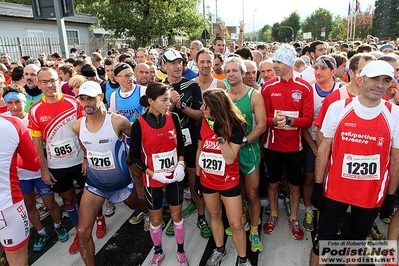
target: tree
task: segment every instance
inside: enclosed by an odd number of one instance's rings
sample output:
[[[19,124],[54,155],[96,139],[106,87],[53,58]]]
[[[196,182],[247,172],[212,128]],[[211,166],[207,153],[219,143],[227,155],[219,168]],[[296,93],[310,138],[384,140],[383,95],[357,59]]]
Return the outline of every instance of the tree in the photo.
[[[279,25],[281,25],[277,22],[273,24],[271,31],[271,35],[274,40],[278,40],[279,38]]]
[[[378,37],[382,39],[394,38],[399,36],[399,0],[377,0],[375,3],[374,17],[372,22],[371,33],[374,36]]]
[[[133,38],[141,47],[151,43],[154,38],[164,36],[168,37],[170,45],[174,37],[179,36],[188,36],[189,33],[196,32],[193,29],[203,28],[206,23],[205,17],[197,12],[197,5],[200,0],[170,0],[166,1],[160,0],[121,0],[117,2],[110,0],[74,0],[75,12],[80,12],[87,13],[99,19],[98,26],[114,32],[116,37]],[[27,4],[31,4],[29,0],[6,0],[7,2]]]
[[[294,39],[298,32],[300,28],[300,17],[297,11],[296,11],[292,13],[288,16],[289,17],[283,19],[280,23],[279,37],[279,41],[288,42]],[[293,29],[288,28],[284,28],[286,27],[290,27]],[[286,26],[284,27],[281,26]]]
[[[364,13],[360,11],[356,12],[356,20],[355,35],[355,39],[365,39],[371,30],[373,17],[374,16],[373,7],[370,5]],[[331,38],[336,39],[341,39],[339,40],[347,39],[348,33],[348,17],[346,18],[341,18],[340,21],[338,19],[334,19],[334,24],[336,24],[335,29],[333,30]],[[354,26],[351,30],[353,31]]]
[[[184,0],[186,1],[174,0],[165,1],[161,0],[134,0],[136,1],[123,0],[119,1],[117,5],[111,0],[100,1],[96,0],[89,0],[83,5],[77,5],[77,9],[84,11],[99,18],[99,25],[107,30],[113,30],[116,36],[125,37],[134,37],[139,43],[142,46],[149,44],[153,38],[167,36],[170,45],[175,36],[185,36],[194,29],[203,28],[206,22],[203,14],[198,14],[196,7],[199,0]],[[91,5],[86,3],[91,1]]]
[[[309,16],[304,20],[301,27],[303,32],[311,32],[314,39],[328,39],[333,27],[333,23],[332,20],[333,16],[330,11],[327,10],[322,8],[319,8],[319,9],[315,11]],[[321,37],[321,31],[322,27],[326,29],[326,33],[325,37]]]

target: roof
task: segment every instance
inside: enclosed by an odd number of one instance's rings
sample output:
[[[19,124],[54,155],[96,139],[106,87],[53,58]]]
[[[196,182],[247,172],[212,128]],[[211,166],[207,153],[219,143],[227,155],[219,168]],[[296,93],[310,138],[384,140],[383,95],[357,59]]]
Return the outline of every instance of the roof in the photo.
[[[11,3],[5,2],[0,2],[0,16],[16,17],[23,18],[33,18],[33,15],[32,6]],[[90,24],[96,24],[98,23],[98,19],[87,14],[79,13],[75,13],[75,16],[71,17],[66,17],[63,19],[67,22],[70,22]],[[52,19],[45,19],[48,20],[55,20],[55,18],[50,18]]]

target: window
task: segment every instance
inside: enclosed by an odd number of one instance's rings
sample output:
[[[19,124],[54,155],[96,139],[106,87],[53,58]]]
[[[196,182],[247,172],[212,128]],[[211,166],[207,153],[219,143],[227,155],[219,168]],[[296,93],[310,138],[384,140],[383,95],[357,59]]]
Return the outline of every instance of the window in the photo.
[[[28,37],[33,38],[44,38],[44,34],[43,30],[27,30]]]
[[[66,30],[66,33],[68,41],[68,45],[78,45],[79,43],[79,39],[78,30]]]

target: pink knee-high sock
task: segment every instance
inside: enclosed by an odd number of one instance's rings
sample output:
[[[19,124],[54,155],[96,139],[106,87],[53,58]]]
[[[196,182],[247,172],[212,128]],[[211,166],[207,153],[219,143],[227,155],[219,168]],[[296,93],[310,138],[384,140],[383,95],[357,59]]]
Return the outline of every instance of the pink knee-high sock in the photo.
[[[162,229],[161,225],[154,227],[151,223],[150,226],[150,232],[151,238],[153,242],[154,246],[160,246],[162,242]]]
[[[178,244],[182,244],[184,243],[185,233],[185,227],[183,218],[180,222],[176,223],[174,221],[174,231],[176,240]]]

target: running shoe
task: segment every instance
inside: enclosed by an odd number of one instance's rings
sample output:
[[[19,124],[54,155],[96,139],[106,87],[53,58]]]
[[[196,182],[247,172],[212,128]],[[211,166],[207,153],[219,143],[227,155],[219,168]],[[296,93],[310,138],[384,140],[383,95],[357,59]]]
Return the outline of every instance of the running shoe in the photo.
[[[258,232],[254,233],[250,233],[249,238],[249,239],[251,243],[251,250],[254,252],[261,252],[263,249],[263,245],[259,237],[259,236]]]
[[[62,225],[64,224],[60,224],[58,227],[54,227],[54,231],[56,232],[58,239],[61,242],[65,242],[69,239],[69,235],[64,226]]]
[[[102,238],[106,235],[107,229],[105,221],[105,217],[100,217],[102,218],[96,217],[96,222],[97,226],[96,231],[96,235],[97,239],[101,239]]]
[[[75,253],[79,252],[79,241],[78,234],[76,234],[76,235],[73,242],[70,246],[69,249],[69,253],[72,254],[77,254]]]
[[[290,217],[290,203],[289,198],[287,201],[287,198],[284,198],[284,205],[286,210],[285,214],[287,219],[291,218]]]
[[[375,220],[371,228],[370,233],[370,234],[374,240],[385,240],[385,235],[380,232],[378,228],[377,223]]]
[[[174,223],[172,219],[170,223],[170,224],[167,228],[165,232],[165,234],[169,236],[173,236],[174,234]]]
[[[205,238],[209,238],[212,234],[211,230],[207,222],[206,218],[201,218],[201,219],[197,221],[197,226],[200,230],[201,232],[201,236]]]
[[[165,259],[165,255],[162,253],[154,253],[154,255],[152,259],[149,264],[149,265],[153,265],[157,266],[162,264],[160,263]]]
[[[265,214],[270,214],[270,204],[268,204],[265,208],[265,212],[264,210]]]
[[[289,226],[291,230],[293,238],[296,240],[302,240],[303,238],[303,231],[300,227],[299,221],[298,220],[294,220],[290,222],[289,221]]]
[[[49,211],[47,207],[42,203],[38,203],[37,201],[36,206],[36,207],[39,213],[40,219],[43,219],[49,215]]]
[[[5,266],[7,262],[6,258],[3,256],[0,258],[0,266]]]
[[[197,211],[197,209],[196,205],[192,202],[182,211],[182,214],[183,218],[189,217],[190,215],[196,211]]]
[[[145,214],[144,219],[144,223],[143,228],[145,232],[146,230],[146,232],[150,230],[150,214],[148,213],[149,214]]]
[[[273,234],[273,233],[275,229],[276,224],[278,220],[278,218],[279,217],[270,215],[263,227],[265,233],[268,234]]]
[[[67,218],[69,218],[69,215],[64,205],[61,210],[62,212],[61,217],[62,215],[62,219]]]
[[[107,200],[106,205],[105,211],[104,214],[106,217],[110,217],[114,215],[115,211],[115,205],[111,202]]]
[[[46,233],[44,234],[38,234],[36,241],[33,246],[33,251],[39,252],[43,250],[45,247],[45,246],[49,239],[49,235]]]
[[[236,266],[252,266],[252,265],[249,259],[247,258],[245,262],[239,262],[239,258],[237,256]]]
[[[222,252],[220,252],[215,248],[210,258],[207,260],[206,265],[207,266],[218,266],[222,263],[221,262],[226,256],[227,255],[225,250]]]
[[[133,213],[137,215],[133,215],[129,220],[129,223],[134,225],[140,223],[144,218],[144,213],[142,212],[134,212],[136,213]]]
[[[182,253],[177,253],[178,266],[189,266],[189,264],[185,253],[184,252]]]
[[[390,224],[391,218],[392,220],[392,215],[389,215],[391,216],[382,219],[382,223],[383,222],[386,224]]]
[[[314,216],[314,212],[312,211],[305,211],[305,217],[303,221],[303,229],[307,231],[313,231],[314,227],[314,222],[313,224]]]

